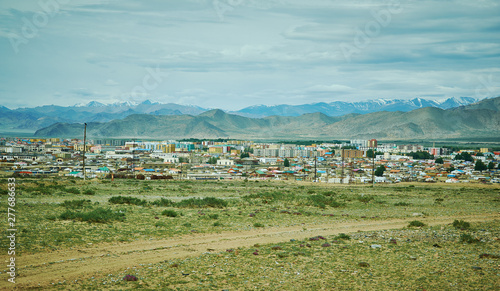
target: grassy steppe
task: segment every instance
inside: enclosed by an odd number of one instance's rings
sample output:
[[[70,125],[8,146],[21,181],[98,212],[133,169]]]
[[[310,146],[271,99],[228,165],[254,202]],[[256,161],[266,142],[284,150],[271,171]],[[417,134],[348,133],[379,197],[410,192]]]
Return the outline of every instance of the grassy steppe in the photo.
[[[296,227],[305,232],[318,226],[365,222],[375,224],[393,220],[423,220],[427,218],[461,218],[473,215],[486,215],[497,220],[472,222],[470,227],[462,230],[447,224],[438,226],[406,227],[402,229],[371,232],[357,232],[353,229],[346,229],[347,237],[341,238],[335,235],[311,241],[298,236],[295,241],[285,240],[280,243],[231,247],[231,240],[227,241],[228,250],[209,251],[178,258],[169,258],[162,262],[124,265],[107,273],[82,273],[80,279],[54,282],[62,289],[134,288],[138,285],[145,288],[214,289],[252,288],[259,287],[269,289],[302,289],[335,288],[343,290],[374,289],[419,289],[495,289],[500,275],[497,258],[478,258],[483,253],[498,255],[500,187],[492,185],[405,184],[368,186],[358,185],[328,185],[313,183],[274,181],[151,181],[126,180],[104,181],[95,180],[86,182],[69,179],[26,179],[17,178],[17,193],[18,259],[39,254],[49,255],[72,250],[84,251],[92,247],[178,239],[180,244],[189,237],[197,238],[207,234],[226,234],[230,233],[271,231]],[[121,280],[126,273],[137,277],[139,281],[129,282]],[[6,190],[7,180],[2,179],[0,189]],[[5,233],[0,240],[3,246],[8,243]],[[27,270],[31,268],[36,271],[36,266],[26,266]],[[6,205],[0,211],[6,215]],[[2,227],[7,229],[5,220]]]

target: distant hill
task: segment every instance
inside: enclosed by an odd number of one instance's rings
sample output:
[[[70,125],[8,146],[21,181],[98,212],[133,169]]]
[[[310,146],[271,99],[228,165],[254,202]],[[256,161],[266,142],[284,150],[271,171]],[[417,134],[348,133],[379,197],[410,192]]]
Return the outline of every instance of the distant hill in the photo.
[[[165,139],[170,138],[211,138],[266,139],[334,139],[357,138],[397,139],[401,140],[408,139],[489,138],[500,136],[500,114],[499,107],[500,97],[487,99],[474,104],[444,110],[432,107],[426,107],[406,112],[398,111],[394,112],[384,111],[365,114],[350,114],[334,117],[319,113],[310,113],[297,116],[272,116],[261,118],[251,118],[227,113],[217,109],[204,112],[198,115],[172,115],[162,116],[139,114],[131,115],[123,119],[102,123],[98,122],[88,123],[87,132],[88,137],[139,138]],[[78,137],[83,135],[83,124],[58,123],[36,131],[35,135],[42,137]]]
[[[125,102],[109,104],[104,104],[96,101],[67,107],[52,105],[41,106],[32,108],[20,108],[12,110],[0,105],[0,131],[37,130],[59,122],[65,123],[106,122],[118,119],[122,119],[134,114],[167,115],[198,115],[209,110],[201,107],[180,105],[172,103],[164,104],[147,100],[141,103]],[[401,111],[405,112],[424,107],[434,107],[444,109],[467,105],[477,101],[476,99],[469,97],[461,97],[437,101],[416,98],[411,100],[389,100],[381,99],[350,103],[338,101],[329,103],[320,103],[299,105],[255,106],[228,113],[248,117],[291,116],[298,116],[309,113],[322,113],[328,116],[341,116],[351,113],[365,114],[380,111]]]
[[[298,116],[303,114],[319,112],[329,116],[340,116],[351,113],[357,113],[362,114],[380,111],[401,111],[406,112],[420,108],[433,107],[444,109],[467,105],[478,101],[479,100],[471,97],[461,97],[457,98],[450,98],[443,100],[431,100],[420,98],[415,98],[410,100],[398,99],[389,100],[385,99],[380,99],[356,102],[349,102],[337,101],[329,103],[319,103],[300,105],[280,105],[272,106],[260,105],[248,107],[231,113],[249,117],[263,117],[275,115],[282,116]]]
[[[92,101],[85,105],[78,105],[66,107],[53,105],[49,105],[30,108],[20,108],[13,110],[3,107],[0,108],[0,130],[32,129],[34,131],[58,122],[74,123],[95,122],[106,122],[117,119],[122,119],[128,116],[136,114],[169,115],[176,115],[189,114],[196,115],[207,110],[202,108],[194,106],[187,106],[170,103],[163,104],[147,100],[138,104],[129,102],[106,104]]]

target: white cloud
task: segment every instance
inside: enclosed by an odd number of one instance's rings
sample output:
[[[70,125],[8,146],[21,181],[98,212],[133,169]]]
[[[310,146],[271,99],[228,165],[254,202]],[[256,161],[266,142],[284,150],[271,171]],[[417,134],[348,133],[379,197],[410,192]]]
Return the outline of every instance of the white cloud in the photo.
[[[0,75],[0,104],[12,107],[52,104],[69,105],[90,101],[91,97],[101,102],[127,99],[135,86],[143,85],[146,69],[160,67],[168,76],[153,90],[141,97],[159,101],[179,102],[226,109],[237,109],[255,104],[307,103],[340,100],[357,100],[379,98],[412,98],[418,96],[473,96],[479,92],[486,97],[499,95],[500,72],[498,0],[469,1],[460,0],[440,1],[426,0],[417,2],[401,0],[402,12],[391,16],[391,21],[347,62],[339,49],[339,43],[356,44],[356,31],[375,19],[373,13],[385,8],[387,1],[362,0],[352,1],[330,0],[279,0],[273,1],[255,0],[233,1],[233,8],[225,12],[223,22],[219,19],[211,0],[133,1],[95,1],[72,0],[60,6],[60,13],[51,17],[46,25],[37,28],[37,33],[19,46],[19,53],[14,52],[9,37],[13,32],[22,37],[24,17],[30,20],[40,8],[37,1],[0,1]]]

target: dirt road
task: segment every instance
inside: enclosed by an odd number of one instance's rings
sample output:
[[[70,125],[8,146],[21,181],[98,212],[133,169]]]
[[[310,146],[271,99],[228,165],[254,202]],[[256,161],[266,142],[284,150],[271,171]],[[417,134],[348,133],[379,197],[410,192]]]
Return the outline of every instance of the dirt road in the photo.
[[[101,244],[28,255],[23,255],[16,258],[18,269],[18,276],[14,287],[23,288],[48,286],[53,282],[57,282],[88,278],[94,276],[99,277],[141,264],[158,263],[162,261],[199,255],[206,251],[219,252],[229,248],[246,247],[251,246],[257,243],[262,244],[283,242],[292,239],[300,240],[309,237],[318,235],[322,236],[361,231],[372,231],[404,228],[413,218],[381,221],[351,221],[333,224],[309,225],[303,225],[281,228],[274,227],[237,232],[223,232],[219,234],[192,234],[181,237],[169,238],[162,240],[144,240],[127,243]],[[417,219],[431,226],[451,223],[455,219],[462,219],[472,222],[500,219],[500,214],[482,214],[469,216],[453,217],[430,217]],[[0,282],[0,289],[10,289],[14,286],[5,279]]]

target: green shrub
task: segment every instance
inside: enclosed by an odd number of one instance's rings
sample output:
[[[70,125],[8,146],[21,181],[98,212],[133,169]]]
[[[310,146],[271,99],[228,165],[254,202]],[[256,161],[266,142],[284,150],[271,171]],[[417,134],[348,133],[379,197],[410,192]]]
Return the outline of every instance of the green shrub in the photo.
[[[91,200],[88,200],[83,199],[79,200],[65,200],[61,205],[67,208],[80,208],[91,203]]]
[[[194,208],[212,207],[213,208],[222,208],[227,207],[228,203],[224,200],[212,197],[206,197],[202,199],[198,198],[191,198],[183,200],[175,204],[177,207]]]
[[[251,194],[242,197],[245,199],[259,199],[259,198],[267,201],[270,202],[274,200],[277,201],[284,201],[296,199],[294,194],[286,194],[282,192],[276,191],[272,192],[263,192]]]
[[[363,203],[367,203],[375,199],[374,198],[373,196],[361,195],[356,198],[359,201]]]
[[[72,194],[81,194],[81,193],[80,189],[79,189],[75,187],[70,187],[72,188],[66,188],[65,191]]]
[[[164,222],[156,222],[155,225],[155,227],[167,227],[167,224]]]
[[[147,204],[147,201],[138,198],[125,196],[113,196],[115,197],[111,197],[108,201],[113,204],[123,204],[136,205],[143,206]]]
[[[470,227],[470,223],[462,220],[455,220],[452,225],[454,226],[452,227],[456,227],[455,228],[464,230],[465,229],[469,229]]]
[[[350,236],[344,233],[340,233],[337,237],[334,238],[337,239],[350,240]]]
[[[213,226],[215,227],[220,226],[224,225],[223,224],[219,222],[214,222]]]
[[[213,219],[217,220],[219,217],[219,215],[217,214],[210,214],[207,216],[211,219]]]
[[[84,195],[95,195],[96,193],[97,192],[93,189],[84,189],[83,192]]]
[[[462,242],[471,244],[472,243],[476,243],[480,241],[469,234],[463,233],[462,235],[461,233],[460,240]]]
[[[264,225],[260,223],[254,223],[254,225],[252,226],[257,227],[264,227]]]
[[[322,195],[330,197],[330,196],[334,196],[337,194],[333,191],[326,191],[322,193]]]
[[[394,206],[409,206],[412,204],[405,202],[397,202],[399,203],[395,203]]]
[[[333,197],[328,197],[323,195],[315,194],[317,195],[312,195],[307,197],[309,202],[308,205],[317,206],[315,207],[325,208],[325,206],[328,206],[336,208],[343,206],[343,204],[334,200]]]
[[[169,207],[174,205],[174,201],[173,203],[171,200],[163,198],[159,199],[152,202],[151,203],[152,205],[164,207]]]
[[[176,211],[168,209],[166,211],[165,209],[162,213],[162,215],[164,215],[170,217],[177,217],[179,215]]]
[[[121,221],[125,220],[125,214],[118,212],[113,212],[111,209],[97,208],[89,212],[79,212],[67,211],[61,214],[59,218],[65,220],[74,220],[90,222],[103,223],[109,222],[114,220]]]
[[[426,225],[422,222],[415,220],[413,222],[412,220],[409,224],[409,227],[422,227]]]

